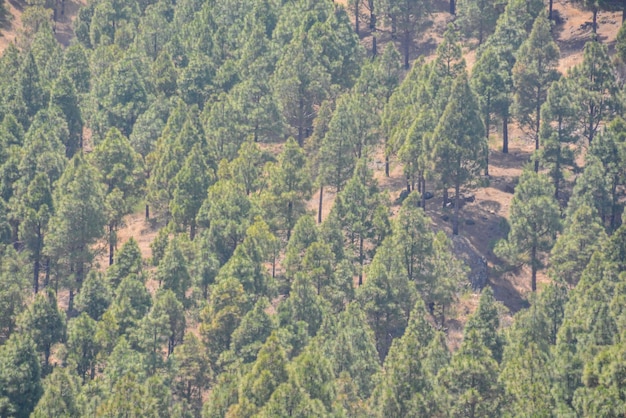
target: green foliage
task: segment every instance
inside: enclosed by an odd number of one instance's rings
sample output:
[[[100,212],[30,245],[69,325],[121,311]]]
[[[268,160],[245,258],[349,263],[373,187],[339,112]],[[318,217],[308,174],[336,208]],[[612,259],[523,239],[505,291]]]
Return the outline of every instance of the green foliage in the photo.
[[[584,135],[591,144],[596,134],[600,124],[614,117],[620,109],[621,104],[617,96],[617,88],[614,66],[610,59],[606,46],[595,41],[585,43],[583,62],[571,69],[567,76],[575,82],[577,94],[576,98],[583,110],[581,117],[581,123]]]
[[[557,202],[554,198],[554,189],[545,175],[533,173],[527,168],[522,175],[511,204],[510,215],[511,229],[506,240],[499,241],[495,250],[497,254],[513,262],[521,262],[530,265],[532,270],[531,289],[536,291],[536,272],[541,265],[540,254],[549,251],[554,244],[555,235],[560,229],[560,216]]]
[[[43,372],[47,374],[52,345],[61,340],[65,333],[65,315],[58,309],[56,296],[51,289],[47,290],[37,295],[32,305],[22,314],[18,320],[18,324],[20,332],[28,336],[35,344],[38,351],[43,353]]]
[[[28,417],[36,405],[42,393],[40,361],[36,351],[35,343],[25,335],[13,334],[6,343],[0,346],[0,411],[3,415],[24,418]]]
[[[285,234],[288,241],[292,231],[299,217],[305,213],[305,201],[310,197],[312,185],[310,177],[306,171],[305,155],[294,139],[290,138],[285,145],[283,152],[279,155],[277,164],[269,164],[268,170],[269,176],[268,188],[261,198],[261,204],[272,217],[270,224],[273,230],[278,231]]]
[[[73,375],[63,368],[55,368],[53,372],[44,380],[43,389],[43,394],[31,416],[35,418],[45,418],[50,416],[69,418],[79,416],[78,406],[76,400],[79,390],[79,386],[77,381]]]
[[[516,92],[514,98],[514,112],[521,125],[533,133],[535,140],[535,149],[539,149],[539,132],[541,124],[540,107],[546,101],[548,89],[553,81],[557,80],[559,75],[556,69],[558,63],[559,53],[558,47],[554,41],[550,29],[550,22],[544,14],[540,14],[534,22],[528,39],[521,45],[517,54],[517,59],[513,68],[513,80]]]

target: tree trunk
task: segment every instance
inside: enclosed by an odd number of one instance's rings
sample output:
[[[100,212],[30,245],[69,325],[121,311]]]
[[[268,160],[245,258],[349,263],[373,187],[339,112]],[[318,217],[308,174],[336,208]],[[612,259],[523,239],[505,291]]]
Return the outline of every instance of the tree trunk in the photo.
[[[73,310],[74,291],[75,290],[71,289],[69,291],[68,308],[68,312],[72,312]],[[57,279],[57,285],[58,283],[58,277]]]
[[[33,267],[33,289],[35,294],[37,294],[39,289],[40,262],[41,258],[41,254],[40,250],[42,245],[43,238],[41,235],[41,227],[42,226],[38,225],[37,238],[37,246],[35,249],[33,257],[34,258]]]
[[[372,58],[375,58],[377,55],[377,39],[375,35],[373,35],[372,38]]]
[[[594,137],[594,117],[593,119],[594,111],[594,107],[592,103],[589,108],[589,118],[588,125],[589,135],[588,137],[589,143],[590,146],[592,142]]]
[[[373,0],[369,0],[368,3],[370,11],[370,23],[369,21],[370,26],[369,26],[371,31],[373,32],[376,30],[376,26],[377,20],[375,12],[374,2]]]
[[[426,199],[425,195],[426,191],[426,181],[423,172],[421,174],[421,178],[420,180],[422,184],[421,189],[422,187],[422,194],[421,199],[422,207],[425,211],[426,207]]]
[[[109,265],[113,265],[114,261],[115,244],[114,233],[114,224],[110,224],[109,227]]]
[[[358,283],[360,287],[363,283],[363,247],[364,241],[362,235],[360,235],[359,240],[360,238],[359,251],[359,261],[360,265],[359,274],[359,279]]]
[[[358,37],[359,36],[360,36],[359,18],[360,0],[355,0],[355,6],[354,10],[355,18],[355,31]]]
[[[196,233],[196,223],[195,218],[191,221],[190,228],[190,240],[193,241],[195,237]]]
[[[45,287],[47,287],[49,285],[50,275],[50,259],[48,256],[46,259],[45,269],[44,286]]]
[[[410,31],[407,29],[405,29],[404,36],[404,66],[406,70],[409,70],[410,66]]]
[[[539,150],[540,145],[539,141],[540,119],[540,109],[539,100],[537,102],[536,111],[536,115],[535,138],[535,151]],[[534,167],[534,171],[537,173],[539,170],[539,162],[538,153],[536,152],[534,158],[535,158]],[[538,91],[538,98],[540,96]]]
[[[553,0],[549,0],[549,6],[548,15],[548,19],[551,20],[553,19]]]
[[[592,27],[593,39],[596,40],[597,30],[597,18],[598,10],[599,9],[595,8],[593,10]]]
[[[457,178],[455,186],[455,211],[453,227],[453,234],[458,236],[459,232],[459,212],[460,190],[460,182]]]
[[[291,222],[292,216],[293,204],[291,201],[288,203],[287,220],[287,242],[290,238],[291,234]]]
[[[385,157],[385,173],[386,177],[389,177],[390,164],[389,157],[387,154]]]
[[[442,205],[444,209],[445,209],[448,202],[448,190],[446,186],[444,186],[443,191],[443,201]]]
[[[531,289],[534,293],[536,290],[536,282],[537,270],[536,253],[537,249],[535,244],[532,248],[531,251],[531,272],[532,270],[531,278]]]
[[[150,219],[150,213],[149,206],[147,203],[145,206],[145,219],[146,221]]]
[[[485,176],[489,176],[489,143],[490,123],[491,119],[489,114],[488,112],[485,118],[485,133],[487,145],[486,151],[486,155]]]
[[[506,114],[503,118],[503,127],[502,125],[503,131],[503,153],[506,154],[508,153],[508,117]]]
[[[450,0],[450,13],[451,15],[455,15],[455,0]]]
[[[301,96],[299,100],[298,129],[298,144],[301,148],[303,143],[303,139],[304,131],[303,133],[304,117],[304,100]]]
[[[623,24],[626,18],[626,0],[622,0],[622,21],[621,23]]]
[[[323,185],[321,185],[320,188],[319,206],[318,213],[318,223],[320,223],[322,222],[322,218],[323,200]]]
[[[37,254],[34,261],[33,270],[33,289],[35,294],[37,294],[39,289],[39,281],[40,265],[39,254]]]

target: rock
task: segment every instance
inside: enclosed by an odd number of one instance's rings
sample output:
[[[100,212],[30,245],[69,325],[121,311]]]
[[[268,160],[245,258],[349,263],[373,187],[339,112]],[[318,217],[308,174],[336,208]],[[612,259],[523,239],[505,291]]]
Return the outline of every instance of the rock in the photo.
[[[475,225],[475,221],[471,219],[466,219],[465,222],[466,225]]]
[[[424,192],[424,198],[427,200],[432,199],[434,196],[435,195],[431,192],[428,191]]]
[[[399,196],[399,202],[403,202],[408,196],[410,194],[408,190],[404,189],[405,190],[402,190]]]
[[[475,259],[472,268],[473,273],[470,278],[472,287],[474,291],[480,291],[487,284],[489,273],[487,260],[484,256],[479,258]]]
[[[470,203],[475,201],[475,195],[471,194],[469,195],[464,195],[463,199],[465,200],[463,201]]]
[[[445,214],[441,216],[441,219],[446,222],[449,220],[449,216]]]
[[[504,187],[504,192],[512,194],[514,194],[515,188],[515,187],[509,184],[506,184]]]

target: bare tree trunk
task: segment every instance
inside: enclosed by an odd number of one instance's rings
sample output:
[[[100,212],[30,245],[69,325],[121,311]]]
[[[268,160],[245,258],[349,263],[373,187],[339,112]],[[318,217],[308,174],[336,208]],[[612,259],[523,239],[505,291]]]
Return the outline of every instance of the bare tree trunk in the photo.
[[[321,223],[322,221],[322,217],[323,199],[323,185],[321,185],[320,188],[319,206],[318,213],[318,223]]]
[[[549,5],[548,18],[549,20],[553,20],[553,0],[549,0]]]
[[[535,138],[535,150],[538,151],[540,146],[539,138],[540,122],[540,108],[539,101],[537,102],[536,111],[536,115]],[[539,159],[537,153],[535,153],[534,171],[537,173],[539,170]],[[539,93],[538,91],[538,95],[539,97]]]
[[[459,212],[460,190],[460,183],[458,179],[456,180],[455,189],[455,211],[453,227],[453,234],[458,236],[459,232]]]
[[[421,199],[422,207],[425,211],[426,207],[426,195],[425,197],[426,189],[426,181],[423,172],[421,174],[421,179],[420,179],[422,186],[421,185],[422,193]]]
[[[354,5],[355,25],[355,31],[358,37],[359,35],[360,37],[359,14],[360,4],[360,0],[355,0]]]
[[[592,31],[594,40],[596,39],[597,31],[597,19],[598,9],[596,8],[594,8],[593,12]]]
[[[533,245],[532,249],[531,250],[531,272],[532,270],[531,279],[531,289],[534,293],[536,290],[536,278],[537,274],[536,257],[536,249],[537,251],[536,245]]]
[[[377,39],[375,35],[373,35],[372,38],[372,58],[375,58],[377,55]]]
[[[363,247],[364,241],[362,235],[360,235],[359,254],[359,261],[360,265],[359,274],[359,279],[358,283],[360,287],[363,283]]]
[[[508,116],[505,115],[503,118],[503,127],[502,125],[503,133],[503,148],[502,152],[505,154],[509,153],[508,152],[508,144],[509,140],[508,135]]]
[[[147,203],[145,206],[145,219],[148,220],[150,219],[150,213],[149,206]]]
[[[387,154],[385,157],[385,173],[386,177],[389,177],[390,164],[389,157]]]
[[[442,204],[444,209],[445,209],[448,202],[448,190],[446,186],[444,186],[443,191],[443,202]]]
[[[407,71],[410,67],[410,31],[406,28],[404,35],[404,66]]]

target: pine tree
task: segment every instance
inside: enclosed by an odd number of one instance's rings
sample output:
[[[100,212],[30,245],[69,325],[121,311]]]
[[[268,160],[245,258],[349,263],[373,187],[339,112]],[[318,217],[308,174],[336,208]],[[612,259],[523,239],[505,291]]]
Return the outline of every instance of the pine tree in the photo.
[[[395,36],[399,35],[401,43],[404,61],[404,67],[407,71],[410,66],[410,56],[411,44],[418,35],[417,31],[424,22],[430,9],[430,3],[426,1],[412,0],[403,3],[399,3],[386,1],[381,3],[379,15],[385,17],[387,22],[391,24],[392,34]],[[450,4],[451,14],[454,14],[454,0]]]
[[[254,307],[243,318],[240,325],[232,334],[231,349],[245,363],[250,363],[254,362],[260,349],[275,327],[274,318],[266,312],[269,306],[269,300],[264,297],[258,299]]]
[[[376,183],[371,172],[367,167],[365,160],[360,160],[352,177],[342,192],[338,194],[334,205],[331,211],[331,216],[336,216],[345,234],[345,238],[350,246],[354,246],[355,263],[358,267],[359,279],[359,285],[363,284],[363,268],[365,261],[366,253],[364,245],[375,236],[375,226],[374,222],[377,209],[383,202]]]
[[[68,283],[70,294],[69,310],[73,310],[73,301],[74,291],[80,288],[87,271],[88,263],[92,260],[93,254],[90,247],[102,234],[105,221],[103,192],[97,179],[97,172],[78,153],[70,163],[59,181],[54,196],[54,206],[56,211],[50,222],[51,228],[45,239],[46,253],[63,266],[65,274],[72,274],[74,278],[73,283]]]
[[[502,13],[505,4],[499,1],[492,1],[480,0],[476,1],[468,0],[460,0],[457,5],[458,9],[457,16],[459,25],[462,32],[468,37],[474,37],[478,39],[478,45],[482,44],[484,39],[488,37],[495,26],[500,13]]]
[[[337,336],[328,341],[334,372],[336,376],[346,373],[355,386],[356,393],[359,398],[365,400],[369,397],[374,387],[373,377],[380,369],[379,359],[376,350],[374,335],[366,320],[365,313],[357,303],[350,303],[344,311],[339,316]]]
[[[564,178],[563,171],[568,166],[575,168],[575,154],[570,145],[578,140],[577,135],[575,134],[579,117],[579,106],[574,95],[574,86],[570,79],[562,78],[552,84],[548,91],[547,98],[541,109],[541,118],[540,139],[545,146],[539,157],[544,166],[547,166],[555,188],[555,198],[558,199],[561,182]]]
[[[427,366],[428,361],[427,348],[435,333],[431,326],[426,319],[426,313],[423,302],[418,300],[414,308],[411,312],[411,318],[405,333],[402,337],[395,340],[384,363],[384,371],[372,396],[371,402],[377,416],[415,416],[428,415],[433,412],[433,379]]]
[[[30,338],[19,334],[13,334],[0,348],[0,413],[5,416],[13,416],[17,418],[27,418],[35,407],[42,393],[40,362],[36,351],[35,344]]]
[[[200,316],[201,320],[200,331],[204,344],[207,346],[209,358],[214,362],[219,356],[224,351],[230,347],[232,334],[239,326],[243,317],[247,310],[247,303],[242,284],[235,278],[227,278],[216,283],[212,290],[210,304],[203,309]]]
[[[547,97],[547,92],[550,86],[559,76],[556,69],[559,57],[559,49],[552,37],[550,29],[550,22],[542,13],[536,19],[528,39],[521,45],[517,55],[517,60],[513,69],[513,80],[516,92],[514,99],[515,113],[521,125],[532,132],[535,142],[535,149],[538,150],[540,146],[540,139],[539,135],[541,123],[541,117],[540,110]],[[535,170],[537,173],[539,166],[539,161],[535,159]]]
[[[262,407],[270,398],[277,387],[288,379],[287,364],[287,359],[284,348],[281,345],[276,332],[273,332],[263,345],[251,370],[241,378],[238,399],[240,405],[245,402],[252,404],[248,408],[256,409]]]
[[[485,128],[485,135],[488,140],[492,124],[492,115],[500,117],[503,121],[503,128],[506,128],[508,123],[509,109],[511,102],[510,93],[512,81],[509,74],[506,70],[506,63],[499,53],[496,47],[492,45],[488,45],[482,51],[478,59],[473,68],[471,79],[472,86],[478,97]],[[502,153],[508,153],[508,131],[503,129],[503,138]],[[485,170],[488,172],[488,163]]]
[[[304,145],[304,139],[309,136],[316,113],[316,107],[326,98],[330,85],[330,75],[326,70],[315,58],[313,51],[314,42],[306,33],[302,36],[294,37],[292,41],[287,45],[277,65],[272,80],[273,90],[285,120],[294,129],[299,146]]]
[[[585,44],[583,62],[577,66],[573,67],[568,74],[577,87],[578,99],[585,115],[582,122],[582,126],[584,134],[591,144],[600,124],[612,118],[619,109],[620,105],[617,95],[617,87],[614,66],[610,60],[606,46],[596,41],[590,41]]]
[[[71,320],[68,325],[68,337],[66,345],[67,353],[66,362],[75,369],[77,375],[82,378],[84,384],[87,378],[94,379],[96,370],[97,356],[101,348],[96,337],[96,321],[84,313],[79,316]]]
[[[207,195],[207,190],[212,180],[212,175],[211,171],[207,165],[201,148],[201,144],[195,144],[180,170],[174,179],[175,186],[171,208],[173,219],[175,223],[186,228],[188,224],[190,231],[190,239],[193,240],[196,232],[196,217]]]
[[[107,222],[109,237],[109,265],[113,265],[115,248],[117,241],[117,231],[122,221],[122,217],[131,211],[134,198],[138,197],[142,180],[141,176],[142,172],[140,156],[133,150],[127,138],[123,136],[119,130],[113,128],[107,134],[104,140],[96,147],[91,155],[92,161],[101,173],[106,189],[109,215]]]
[[[132,274],[142,279],[142,256],[141,251],[137,242],[132,236],[123,245],[117,256],[116,263],[108,267],[106,275],[110,284],[114,289],[118,287],[120,282],[126,277]]]
[[[101,319],[102,316],[109,306],[112,298],[111,290],[101,274],[92,270],[87,276],[80,293],[76,296],[76,308],[79,312],[88,314],[93,319],[97,321]]]
[[[221,265],[225,265],[237,248],[243,241],[246,233],[257,210],[246,194],[243,186],[239,183],[229,179],[220,179],[208,189],[208,195],[198,212],[197,221],[199,226],[208,228],[203,234],[203,238],[215,252]]]
[[[606,239],[606,234],[598,216],[597,211],[593,206],[585,203],[576,209],[566,221],[564,231],[557,239],[550,256],[550,270],[554,276],[573,285],[577,284],[580,279],[582,272],[589,262],[593,254],[598,250]]]
[[[284,149],[278,158],[278,162],[269,167],[269,183],[268,188],[262,197],[261,205],[274,216],[270,224],[274,230],[284,232],[288,241],[294,226],[300,216],[304,214],[306,209],[305,202],[311,195],[312,183],[306,169],[306,164],[304,152],[298,145],[293,138],[290,138],[285,145]]]
[[[462,74],[455,80],[450,99],[433,135],[433,154],[436,169],[440,174],[444,187],[455,186],[455,212],[453,234],[458,235],[459,229],[460,187],[479,174],[479,170],[484,166],[487,145],[485,140],[483,124],[480,115],[477,100],[469,85],[466,74]]]
[[[19,327],[21,332],[29,336],[34,342],[38,351],[43,353],[43,373],[48,373],[49,362],[52,346],[63,338],[65,331],[65,315],[58,309],[56,296],[50,288],[45,291],[37,295],[33,303],[21,316],[18,320]]]
[[[394,251],[389,237],[378,250],[367,271],[367,279],[364,286],[360,287],[357,295],[357,299],[361,305],[366,315],[368,323],[374,332],[377,350],[382,361],[386,357],[393,339],[402,335],[406,327],[411,309],[415,304],[416,297],[414,289],[410,284],[398,258],[398,254]]]
[[[536,279],[537,271],[541,266],[540,256],[542,252],[549,251],[553,245],[556,232],[560,230],[560,217],[558,205],[554,197],[554,188],[549,182],[548,178],[541,174],[532,173],[527,168],[520,178],[520,182],[516,188],[510,211],[510,231],[506,240],[502,240],[497,244],[496,253],[514,262],[518,260],[531,266],[531,290],[536,292]]]
[[[189,333],[185,338],[184,343],[176,348],[173,353],[172,358],[177,371],[173,386],[173,395],[183,399],[191,406],[194,416],[198,416],[202,406],[202,396],[208,385],[211,377],[211,372],[209,360],[205,353],[201,343],[193,333]]]
[[[482,292],[479,302],[478,308],[468,321],[465,328],[465,332],[469,334],[472,330],[476,331],[478,337],[484,346],[490,350],[492,356],[497,362],[501,361],[505,342],[499,332],[500,323],[498,311],[492,288],[487,286]]]
[[[45,418],[54,416],[59,417],[73,417],[80,416],[76,399],[79,392],[79,385],[75,378],[67,369],[61,368],[55,368],[51,374],[44,380],[43,387],[43,395],[39,400],[31,416],[34,418]]]
[[[465,333],[463,342],[458,350],[454,355],[449,365],[440,372],[438,379],[450,398],[450,405],[449,416],[460,417],[494,416],[499,414],[502,401],[502,389],[498,381],[498,364],[492,357],[490,351],[485,345],[477,330],[470,330]]]
[[[50,106],[58,106],[63,113],[68,126],[69,136],[65,142],[66,148],[66,157],[71,158],[83,144],[83,121],[76,91],[74,85],[66,74],[62,74],[56,81],[51,90],[50,102]]]
[[[186,292],[191,284],[191,278],[187,266],[187,261],[182,251],[179,239],[174,239],[169,242],[163,258],[160,263],[156,274],[156,278],[165,290],[169,289],[173,291],[179,301],[185,301],[186,297]]]

